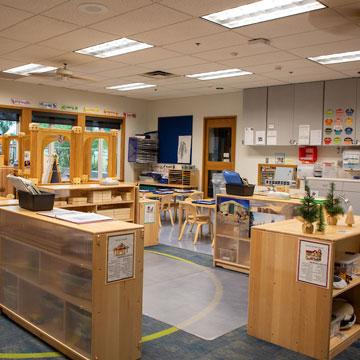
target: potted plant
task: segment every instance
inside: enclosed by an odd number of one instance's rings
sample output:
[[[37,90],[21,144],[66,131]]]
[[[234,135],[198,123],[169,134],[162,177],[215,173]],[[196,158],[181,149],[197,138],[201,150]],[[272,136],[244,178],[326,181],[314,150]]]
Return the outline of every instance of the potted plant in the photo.
[[[343,215],[344,214],[344,210],[340,204],[340,199],[336,197],[334,193],[335,189],[335,185],[334,183],[330,183],[330,188],[325,201],[324,204],[325,209],[327,213],[327,223],[330,225],[336,225],[338,220],[339,215]]]
[[[324,234],[325,232],[325,228],[326,226],[324,214],[324,209],[322,204],[321,203],[318,207],[318,218],[316,226],[316,232],[320,234]]]
[[[317,220],[318,216],[318,207],[313,196],[312,196],[309,188],[307,184],[305,184],[305,196],[301,201],[301,205],[297,208],[297,212],[300,219],[303,223],[302,228],[303,233],[312,234],[314,231],[314,227],[313,223]]]

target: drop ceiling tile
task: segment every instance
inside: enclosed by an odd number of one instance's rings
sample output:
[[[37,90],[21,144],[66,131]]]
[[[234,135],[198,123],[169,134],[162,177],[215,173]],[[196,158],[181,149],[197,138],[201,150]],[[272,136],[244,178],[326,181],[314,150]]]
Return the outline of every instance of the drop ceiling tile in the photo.
[[[0,30],[7,28],[28,18],[34,15],[31,14],[31,13],[16,9],[4,6],[3,7],[0,2]]]
[[[47,10],[59,4],[63,3],[67,3],[70,1],[68,0],[0,0],[0,5],[4,5],[18,9],[27,11],[33,13],[33,14],[37,14]]]
[[[312,68],[315,72],[319,67],[323,67],[321,65],[309,60],[305,59],[299,59],[297,60],[287,61],[267,64],[261,65],[248,65],[243,67],[244,70],[252,72],[256,74],[264,74],[269,73],[274,71],[275,73],[280,72],[284,72],[288,73],[297,69],[306,68]],[[281,69],[277,70],[274,68],[277,66],[281,66]]]
[[[26,43],[12,40],[0,37],[0,55],[2,55],[8,53],[26,46],[28,44]]]
[[[328,43],[314,46],[300,48],[290,49],[288,51],[296,55],[303,57],[308,57],[321,55],[325,55],[343,52],[356,51],[360,49],[360,43],[359,39],[348,40]]]
[[[59,64],[61,64],[66,63],[70,65],[78,65],[97,61],[97,59],[96,58],[92,58],[86,55],[84,55],[72,52],[67,52],[50,59],[48,59]]]
[[[38,42],[76,29],[76,26],[65,22],[59,21],[42,16],[35,16],[23,21],[0,32],[0,36],[20,41],[34,42]]]
[[[313,11],[308,13],[291,16],[279,19],[242,27],[235,29],[234,31],[246,36],[254,38],[262,37],[271,39],[276,37],[317,30],[337,26],[348,22],[345,18],[338,14],[333,9],[320,9],[322,10]]]
[[[299,58],[292,54],[283,51],[275,52],[255,55],[247,57],[233,58],[235,59],[221,61],[221,63],[228,67],[235,68],[239,67],[242,68],[246,66],[255,65],[272,64],[292,60],[296,60]]]
[[[190,16],[169,8],[156,4],[151,5],[123,14],[93,25],[92,28],[125,37],[136,33],[143,32],[184,21],[191,18]]]
[[[109,71],[104,71],[97,73],[98,75],[103,76],[110,79],[117,79],[131,75],[136,75],[144,73],[150,70],[147,70],[149,69],[138,66],[126,66],[118,69],[108,70]]]
[[[170,7],[190,14],[194,16],[198,16],[205,15],[212,13],[217,12],[235,7],[251,2],[251,0],[195,0],[197,1],[191,0],[156,0],[160,3]]]
[[[49,48],[44,46],[34,45],[30,45],[14,51],[3,56],[6,58],[14,60],[22,60],[24,64],[52,58],[59,55],[63,53],[63,51]]]
[[[194,54],[205,51],[237,45],[247,43],[248,38],[236,33],[229,30],[221,33],[213,34],[209,36],[197,37],[193,39],[179,42],[171,44],[164,46],[165,48],[186,54]]]
[[[279,51],[275,48],[270,46],[263,46],[259,47],[251,45],[245,44],[243,45],[233,46],[214,50],[195,54],[195,56],[208,61],[219,61],[243,57],[255,55],[260,54],[269,53]]]
[[[224,69],[224,65],[223,65],[216,63],[203,63],[205,64],[200,64],[188,66],[174,68],[173,67],[172,72],[180,75],[186,75],[198,73],[202,73],[206,72],[222,70]]]
[[[111,57],[110,59],[115,62],[118,61],[129,64],[141,64],[158,60],[166,59],[174,57],[179,56],[179,53],[158,47],[152,47],[154,48],[149,48],[117,56]]]
[[[69,51],[73,51],[91,46],[113,40],[117,37],[113,35],[86,28],[81,28],[59,36],[54,37],[50,39],[40,43],[41,44],[52,48],[65,50]]]
[[[345,40],[355,38],[360,38],[360,27],[353,24],[344,24],[335,27],[327,28],[328,29],[314,31],[276,38],[271,41],[272,45],[280,49],[290,49],[309,46],[320,44],[333,42]]]
[[[120,69],[120,68],[128,66],[129,65],[109,61],[102,59],[100,60],[92,61],[88,63],[77,65],[72,66],[73,69],[87,74],[101,73],[110,70]]]
[[[140,33],[133,36],[134,39],[148,43],[154,45],[163,45],[194,38],[196,37],[209,35],[226,31],[224,27],[197,18],[195,19],[189,20],[176,24],[163,27],[160,29],[158,29]]]
[[[345,4],[336,8],[336,11],[350,20],[358,23],[360,22],[360,2],[358,1],[356,2],[351,2],[353,3],[347,5]]]
[[[0,71],[6,70],[11,68],[19,66],[24,64],[24,62],[20,60],[21,61],[12,60],[8,59],[0,58]]]
[[[123,13],[151,4],[151,0],[115,0],[108,0],[94,1],[94,2],[105,5],[108,9],[107,13],[101,14],[88,14],[83,12],[78,9],[78,6],[84,3],[92,3],[92,1],[84,0],[72,0],[72,1],[61,4],[55,7],[49,11],[43,14],[56,19],[65,21],[73,23],[79,25],[85,26],[96,23],[119,14]]]
[[[205,61],[201,59],[185,55],[184,56],[180,56],[162,60],[154,61],[156,62],[150,62],[142,65],[145,67],[152,70],[164,70],[186,66],[190,65],[194,65],[198,64],[205,63]]]
[[[302,82],[317,81],[335,79],[342,78],[346,77],[342,73],[334,71],[326,70],[323,71],[314,73],[314,72],[295,71],[293,74],[283,73],[276,73],[266,74],[267,77],[278,80],[287,82],[288,83]]]

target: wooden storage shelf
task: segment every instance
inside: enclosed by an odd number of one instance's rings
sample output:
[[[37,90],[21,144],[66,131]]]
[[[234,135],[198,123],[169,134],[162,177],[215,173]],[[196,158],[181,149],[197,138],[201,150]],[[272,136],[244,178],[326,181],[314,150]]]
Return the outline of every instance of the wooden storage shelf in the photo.
[[[335,297],[359,285],[360,285],[360,277],[356,278],[352,278],[354,279],[344,288],[342,289],[333,289],[333,297]]]
[[[83,299],[80,299],[74,296],[69,295],[61,291],[57,290],[55,286],[44,282],[42,285],[39,281],[31,272],[26,270],[22,268],[18,268],[12,265],[7,264],[4,266],[0,266],[3,270],[10,273],[20,279],[32,285],[53,295],[63,300],[79,307],[87,311],[91,312],[91,302]]]
[[[299,204],[299,201],[291,199],[290,200],[274,199],[262,196],[246,196],[224,195],[217,195],[217,205],[215,235],[214,254],[214,265],[240,272],[248,274],[250,267],[250,251],[251,237],[249,237],[252,224],[257,222],[255,221],[267,222],[283,220],[294,216],[295,206]],[[270,208],[272,213],[261,212],[265,208]]]
[[[64,354],[68,358],[79,360],[99,359],[104,360],[135,360],[140,358],[143,268],[143,235],[142,226],[114,220],[103,222],[84,224],[76,224],[48,217],[13,206],[0,208],[0,310],[20,325]],[[130,332],[127,324],[131,324]]]
[[[345,330],[340,331],[340,335],[339,336],[335,336],[330,339],[330,342],[329,357],[332,358],[334,357],[344,350],[354,342],[359,339],[360,339],[360,324],[355,324],[351,329]]]
[[[360,253],[360,217],[356,216],[354,226],[350,228],[344,224],[343,218],[337,226],[327,226],[325,234],[303,234],[302,229],[302,223],[296,219],[254,227],[251,245],[251,261],[252,267],[250,275],[248,334],[319,360],[331,359],[360,338],[360,278],[354,278],[350,284],[344,289],[334,289],[332,280],[335,269],[336,254],[347,252]],[[346,299],[354,308],[357,319],[357,323],[347,330],[341,330],[332,337],[330,333],[333,302],[336,296]],[[320,254],[321,258],[321,264],[304,260],[298,265],[301,241],[308,241],[302,257],[306,258],[308,252]],[[303,280],[299,277],[299,269],[303,269],[302,273],[308,277]],[[311,277],[312,271],[315,277]],[[271,301],[277,299],[276,303]]]
[[[129,220],[123,220],[135,222],[136,210],[137,187],[131,183],[121,183],[118,185],[107,186],[99,184],[86,184],[74,185],[70,184],[46,185],[40,186],[41,190],[55,192],[55,200],[65,201],[69,202],[69,198],[74,197],[85,197],[89,200],[86,203],[72,204],[67,203],[66,205],[58,206],[58,208],[71,209],[75,209],[79,211],[92,211],[96,212],[100,211],[102,206],[109,206],[113,205],[114,209],[118,208],[129,207],[131,216],[130,216]],[[104,192],[107,193],[111,192],[111,197],[118,196],[125,197],[121,200],[108,200],[106,199],[98,201],[90,201],[100,197],[95,196]],[[118,220],[115,216],[114,220]]]

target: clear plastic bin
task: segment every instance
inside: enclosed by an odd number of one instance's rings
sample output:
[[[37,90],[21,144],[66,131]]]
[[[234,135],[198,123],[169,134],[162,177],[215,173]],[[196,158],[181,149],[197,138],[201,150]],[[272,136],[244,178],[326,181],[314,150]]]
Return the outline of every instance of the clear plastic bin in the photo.
[[[62,289],[67,294],[87,300],[91,300],[92,280],[92,273],[91,271],[74,265],[70,265],[66,271],[60,271],[59,274],[61,279]]]

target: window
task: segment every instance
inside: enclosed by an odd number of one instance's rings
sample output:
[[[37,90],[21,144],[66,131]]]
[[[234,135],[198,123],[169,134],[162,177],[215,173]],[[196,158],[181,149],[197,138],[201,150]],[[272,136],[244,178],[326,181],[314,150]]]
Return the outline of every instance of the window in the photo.
[[[90,178],[94,180],[104,178],[108,176],[108,164],[109,160],[108,145],[107,141],[102,139],[95,139],[92,144],[91,149],[91,171]],[[86,116],[86,131],[93,132],[110,132],[112,129],[119,130],[119,133],[117,139],[116,154],[116,158],[117,176],[120,176],[120,148],[121,136],[120,132],[121,130],[122,120],[120,119],[107,118],[91,116]]]
[[[76,125],[77,115],[46,112],[36,112],[36,111],[32,113],[32,123],[38,123],[40,128],[47,128],[58,129],[71,130],[72,127]]]
[[[59,141],[54,141],[47,145],[44,149],[43,165],[44,173],[48,175],[43,176],[44,183],[51,182],[51,180],[48,174],[50,173],[49,164],[50,160],[53,154],[57,154],[60,173],[61,177],[61,181],[70,181],[70,145],[69,141],[57,140]]]
[[[109,158],[108,149],[108,143],[106,140],[98,138],[100,139],[94,139],[91,146],[91,170],[90,179],[97,180],[97,179],[106,178],[108,175],[108,162]]]
[[[21,114],[20,110],[0,108],[0,135],[6,134],[11,135],[17,135],[19,131],[19,127],[20,115]]]

